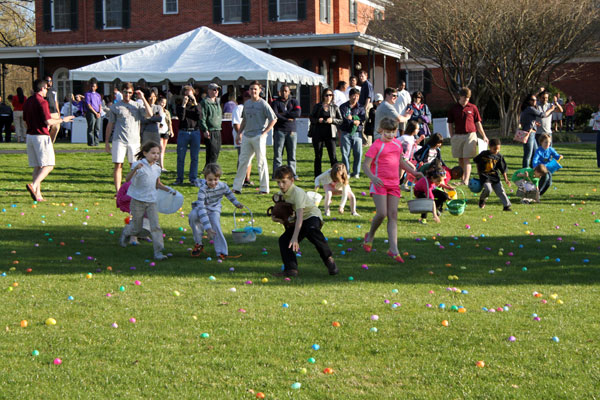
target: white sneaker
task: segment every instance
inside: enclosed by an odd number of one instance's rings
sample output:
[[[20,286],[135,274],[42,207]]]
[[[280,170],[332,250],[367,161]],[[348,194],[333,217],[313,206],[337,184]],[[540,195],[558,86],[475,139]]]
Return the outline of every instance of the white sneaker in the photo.
[[[328,216],[329,218],[330,214],[330,210],[326,210],[325,212],[325,216]]]
[[[128,238],[126,235],[124,229],[121,234],[119,239],[119,243],[121,246],[122,247],[127,247],[127,244]]]
[[[164,260],[168,259],[168,256],[165,255],[161,252],[159,252],[154,254],[154,259],[157,260]]]
[[[352,211],[352,216],[360,216],[360,214],[355,211],[353,213]]]

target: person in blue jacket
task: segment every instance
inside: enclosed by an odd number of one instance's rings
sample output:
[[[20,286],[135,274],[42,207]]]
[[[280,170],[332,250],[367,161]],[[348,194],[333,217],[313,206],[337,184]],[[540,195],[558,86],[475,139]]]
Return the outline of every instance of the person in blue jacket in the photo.
[[[563,157],[551,146],[552,142],[551,136],[547,134],[542,134],[540,137],[540,147],[538,147],[534,154],[532,162],[532,167],[535,168],[541,164],[545,165],[554,160],[560,161]],[[552,184],[552,174],[549,170],[546,175],[541,178],[539,184],[540,196],[544,194]]]

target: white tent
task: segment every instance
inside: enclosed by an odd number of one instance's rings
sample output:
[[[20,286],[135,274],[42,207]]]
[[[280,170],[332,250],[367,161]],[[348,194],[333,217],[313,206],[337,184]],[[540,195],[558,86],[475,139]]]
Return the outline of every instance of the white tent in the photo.
[[[292,64],[205,27],[201,27],[194,30],[129,53],[70,71],[70,79],[75,80],[88,80],[94,78],[100,81],[112,81],[116,79],[123,81],[137,81],[142,79],[148,82],[160,82],[167,79],[173,82],[186,82],[192,79],[199,82],[246,83],[253,80],[266,81],[276,81],[312,85],[325,84],[324,77]]]

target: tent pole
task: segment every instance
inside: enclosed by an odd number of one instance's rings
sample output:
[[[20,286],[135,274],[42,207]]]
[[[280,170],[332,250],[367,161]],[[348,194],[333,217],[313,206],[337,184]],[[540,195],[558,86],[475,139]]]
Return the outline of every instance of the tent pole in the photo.
[[[266,99],[265,99],[268,103],[269,99],[269,81],[267,78],[266,85],[265,93]]]

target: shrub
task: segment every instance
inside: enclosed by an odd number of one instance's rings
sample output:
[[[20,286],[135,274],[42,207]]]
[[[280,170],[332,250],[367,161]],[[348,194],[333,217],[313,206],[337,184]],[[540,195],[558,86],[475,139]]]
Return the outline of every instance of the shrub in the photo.
[[[594,107],[588,104],[581,104],[576,106],[575,113],[575,125],[579,127],[583,127],[587,126],[592,114],[597,110]]]

